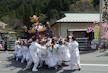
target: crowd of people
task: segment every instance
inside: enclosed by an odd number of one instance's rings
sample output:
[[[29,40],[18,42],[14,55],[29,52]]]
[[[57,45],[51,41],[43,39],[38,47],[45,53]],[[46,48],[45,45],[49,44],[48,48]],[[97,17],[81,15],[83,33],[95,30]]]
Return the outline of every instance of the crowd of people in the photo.
[[[43,41],[39,41],[38,38],[34,37],[34,38],[28,40],[22,41],[21,42],[18,38],[15,42],[15,51],[13,53],[13,58],[17,59],[15,60],[18,61],[18,59],[21,59],[21,63],[25,63],[23,62],[27,61],[27,65],[25,69],[27,69],[31,68],[31,64],[34,63],[34,65],[32,69],[32,71],[38,71],[37,67],[40,68],[44,65],[48,65],[48,68],[54,67],[52,68],[58,69],[58,66],[60,66],[67,61],[70,61],[71,68],[68,70],[74,70],[73,68],[76,63],[78,67],[78,70],[81,70],[80,61],[79,51],[78,46],[79,45],[76,40],[75,37],[69,37],[66,39],[61,38],[63,37],[55,38],[56,37],[47,38],[47,39]],[[43,64],[44,63],[46,64]]]

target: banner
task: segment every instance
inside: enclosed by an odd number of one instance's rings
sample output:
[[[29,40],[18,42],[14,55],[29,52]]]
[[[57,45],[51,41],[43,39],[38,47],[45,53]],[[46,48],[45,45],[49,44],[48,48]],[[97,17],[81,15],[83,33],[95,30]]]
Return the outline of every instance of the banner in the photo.
[[[99,37],[99,26],[95,26],[94,31],[94,40],[97,41],[98,41]]]

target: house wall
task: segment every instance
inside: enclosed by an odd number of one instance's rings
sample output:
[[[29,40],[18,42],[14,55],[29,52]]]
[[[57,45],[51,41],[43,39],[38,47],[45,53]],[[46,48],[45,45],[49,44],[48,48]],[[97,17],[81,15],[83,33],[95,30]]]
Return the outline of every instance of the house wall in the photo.
[[[58,24],[56,24],[52,26],[52,35],[58,37]]]
[[[1,25],[0,23],[0,28],[5,28],[5,25]]]
[[[61,35],[63,38],[66,38],[67,37],[67,29],[87,29],[88,27],[91,27],[93,25],[93,23],[61,23],[61,24],[59,23],[58,25],[59,25],[59,27],[58,27],[58,34],[60,36],[60,31],[61,31]],[[61,28],[60,28],[60,25],[61,25]],[[103,32],[103,30],[101,30]],[[60,30],[61,29],[61,30]]]

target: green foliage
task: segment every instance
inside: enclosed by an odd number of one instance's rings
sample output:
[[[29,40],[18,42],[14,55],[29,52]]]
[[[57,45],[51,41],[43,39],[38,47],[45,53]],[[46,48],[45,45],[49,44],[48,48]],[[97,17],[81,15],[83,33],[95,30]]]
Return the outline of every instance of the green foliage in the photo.
[[[96,7],[99,3],[99,0],[93,0],[94,7],[95,5]]]
[[[94,11],[98,11],[98,7],[97,5],[99,4],[95,1],[99,1],[97,0],[85,0],[86,1],[93,1],[93,2],[89,4],[86,2],[88,4],[84,4],[82,7],[81,4],[76,3],[79,1],[83,1],[81,2],[85,1],[83,0],[0,0],[0,19],[4,22],[10,25],[8,27],[19,32],[17,33],[21,33],[22,31],[17,31],[21,29],[23,29],[19,27],[21,26],[22,27],[23,25],[27,25],[25,26],[30,27],[32,23],[31,24],[30,19],[29,17],[33,15],[36,15],[40,17],[39,20],[40,23],[44,23],[45,21],[49,21],[54,22],[58,19],[61,18],[61,11],[74,11],[74,13],[76,9],[76,12],[83,11],[88,8],[89,10],[89,8],[93,10]],[[14,25],[16,26],[14,27],[18,27],[19,28],[15,28],[11,27],[14,26],[13,24],[17,24],[18,25],[19,23],[19,26]],[[97,10],[94,9],[94,7],[95,5],[97,8]],[[8,16],[7,19],[2,19],[7,16]],[[94,4],[94,6],[92,5]],[[10,19],[12,20],[9,20]]]
[[[39,22],[44,23],[47,17],[46,15],[42,14],[40,14],[39,18]]]
[[[79,0],[81,1],[77,1],[75,4],[71,4],[70,7],[69,11],[74,12],[98,12],[99,10],[99,6],[97,10],[97,8],[93,6],[93,0]]]
[[[6,32],[8,33],[4,33],[2,36],[2,39],[5,39],[3,38],[7,39],[11,38],[12,39],[16,39],[16,38],[15,34],[13,34]],[[11,37],[5,37],[5,35],[9,35]]]

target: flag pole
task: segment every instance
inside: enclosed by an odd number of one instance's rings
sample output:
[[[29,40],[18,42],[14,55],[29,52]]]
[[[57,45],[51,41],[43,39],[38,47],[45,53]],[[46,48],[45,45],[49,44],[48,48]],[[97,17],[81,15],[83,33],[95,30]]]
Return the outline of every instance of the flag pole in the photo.
[[[101,25],[102,13],[102,0],[100,0],[99,4],[100,2],[99,12],[100,10],[100,19],[99,17],[100,22],[99,25]],[[100,28],[99,39],[99,45],[101,42],[101,30]]]

